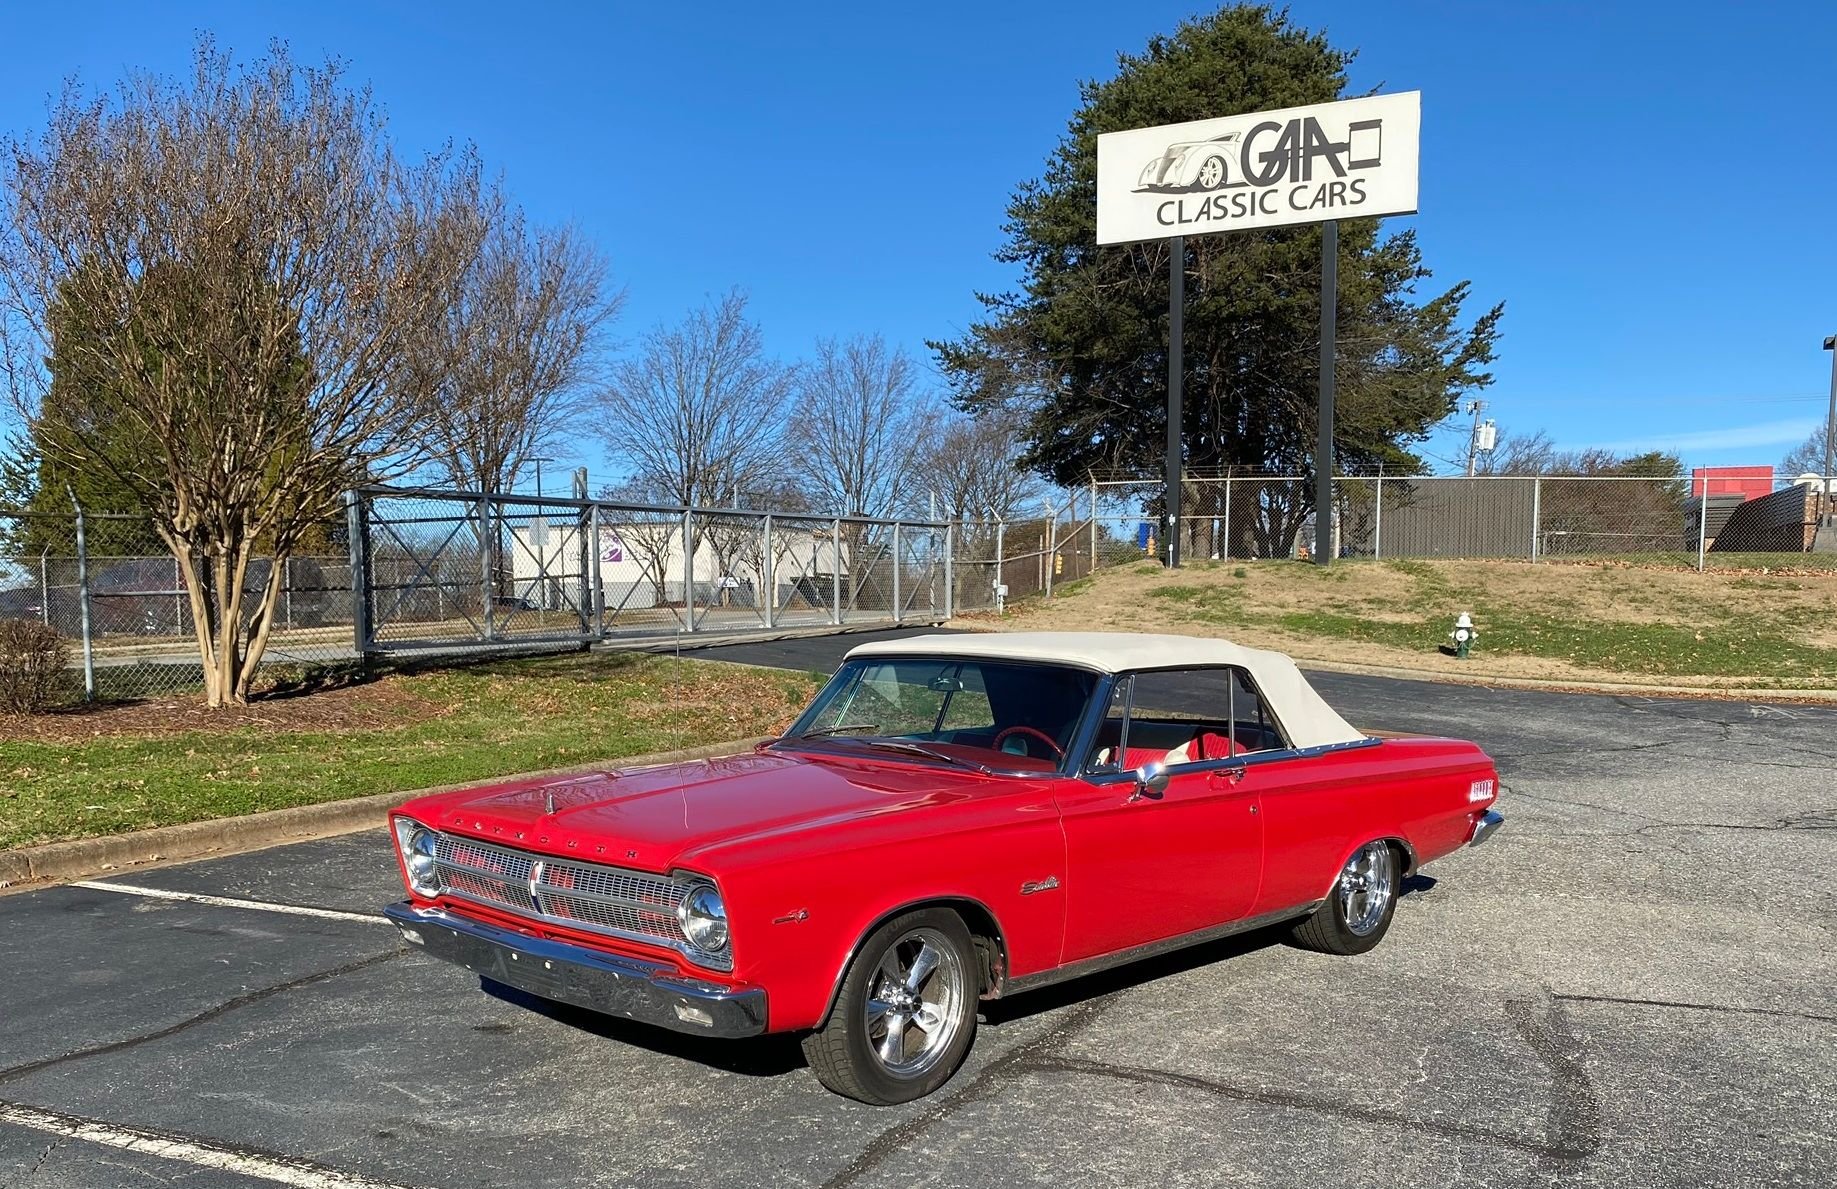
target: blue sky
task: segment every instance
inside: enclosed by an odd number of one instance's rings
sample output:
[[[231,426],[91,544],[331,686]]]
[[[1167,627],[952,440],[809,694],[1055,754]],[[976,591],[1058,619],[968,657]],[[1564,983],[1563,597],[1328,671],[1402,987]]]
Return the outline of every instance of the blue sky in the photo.
[[[1006,287],[1013,275],[991,259],[1012,185],[1036,174],[1076,103],[1076,86],[1196,9],[1158,0],[1045,0],[1022,4],[355,4],[40,4],[12,10],[0,56],[0,130],[32,129],[65,76],[109,86],[129,68],[181,71],[198,30],[243,53],[282,36],[303,59],[337,53],[374,86],[404,147],[471,139],[539,219],[576,221],[603,246],[629,298],[618,333],[626,339],[731,285],[748,290],[773,350],[793,358],[820,335],[879,330],[921,355],[923,339],[952,336],[979,314],[972,293]],[[1561,445],[1678,449],[1693,464],[1771,463],[1822,420],[1831,362],[1820,341],[1837,330],[1837,101],[1831,88],[1837,5],[1817,0],[1739,6],[1698,3],[1302,3],[1293,17],[1359,50],[1354,87],[1423,91],[1422,213],[1412,219],[1438,283],[1471,279],[1476,304],[1509,303],[1489,413],[1508,429],[1546,429]],[[1434,455],[1457,456],[1466,430],[1453,427],[1428,445]],[[589,444],[578,459],[604,475],[609,463]]]

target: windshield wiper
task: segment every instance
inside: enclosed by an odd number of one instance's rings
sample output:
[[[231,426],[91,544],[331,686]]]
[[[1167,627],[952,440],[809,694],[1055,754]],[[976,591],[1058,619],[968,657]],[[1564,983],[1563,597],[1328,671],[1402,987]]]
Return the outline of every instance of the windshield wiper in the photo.
[[[879,725],[875,724],[856,723],[854,724],[840,724],[828,727],[814,729],[802,732],[791,738],[806,738],[847,734],[858,732],[877,730]]]
[[[923,756],[989,774],[992,770],[981,764],[936,750],[917,743],[898,740],[877,740],[861,740],[866,746],[877,749],[895,751]]]

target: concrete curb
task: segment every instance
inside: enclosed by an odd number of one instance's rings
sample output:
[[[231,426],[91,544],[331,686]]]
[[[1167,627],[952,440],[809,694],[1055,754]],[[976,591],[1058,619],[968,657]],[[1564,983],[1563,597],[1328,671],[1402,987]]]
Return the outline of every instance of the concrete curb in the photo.
[[[128,867],[158,865],[355,832],[383,826],[388,810],[420,796],[547,776],[559,776],[617,768],[632,768],[744,753],[766,737],[757,737],[662,753],[649,754],[408,791],[381,794],[240,816],[143,830],[125,834],[0,850],[0,889],[74,880]]]

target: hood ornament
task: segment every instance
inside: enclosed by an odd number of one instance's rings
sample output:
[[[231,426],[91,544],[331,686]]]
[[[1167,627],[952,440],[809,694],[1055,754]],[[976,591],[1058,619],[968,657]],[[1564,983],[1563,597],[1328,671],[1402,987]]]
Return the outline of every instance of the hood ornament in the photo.
[[[544,788],[545,814],[551,816],[555,814],[556,810],[553,788]]]

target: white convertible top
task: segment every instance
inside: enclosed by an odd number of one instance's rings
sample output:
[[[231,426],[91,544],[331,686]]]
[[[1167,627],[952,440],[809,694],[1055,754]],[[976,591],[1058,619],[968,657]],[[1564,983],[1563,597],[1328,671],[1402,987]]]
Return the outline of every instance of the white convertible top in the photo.
[[[1359,741],[1366,737],[1346,723],[1316,692],[1290,658],[1281,653],[1244,647],[1219,639],[1160,634],[1093,632],[1015,632],[999,633],[933,634],[861,644],[847,654],[848,659],[893,656],[931,656],[1053,662],[1111,673],[1135,670],[1235,666],[1247,670],[1296,749]]]

